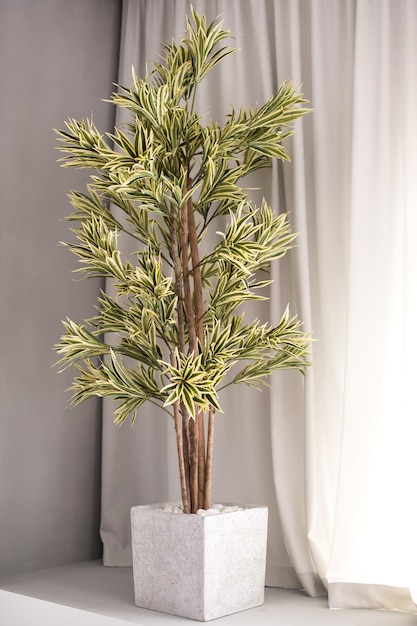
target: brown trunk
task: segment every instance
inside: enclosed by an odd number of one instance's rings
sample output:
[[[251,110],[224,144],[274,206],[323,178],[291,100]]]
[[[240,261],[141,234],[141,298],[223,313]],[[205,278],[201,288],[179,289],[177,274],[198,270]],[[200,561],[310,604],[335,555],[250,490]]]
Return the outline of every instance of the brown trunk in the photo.
[[[181,237],[181,255],[182,279],[184,298],[184,302],[186,318],[186,323],[188,331],[188,339],[190,352],[196,353],[196,342],[195,323],[193,306],[190,279],[189,261],[188,257],[189,249],[187,206],[183,206],[181,210],[181,224],[182,228]]]
[[[199,431],[197,419],[189,418],[190,444],[190,482],[191,504],[191,513],[196,513],[199,508],[199,465],[198,461]]]
[[[174,263],[175,287],[178,300],[177,305],[178,327],[178,333],[179,353],[185,353],[185,326],[183,306],[184,306],[184,300],[182,284],[181,263],[179,252],[178,230],[176,216],[173,208],[171,214],[172,253],[172,256]]]
[[[174,415],[175,427],[177,446],[180,480],[182,500],[184,513],[190,513],[191,511],[189,487],[189,473],[185,463],[184,445],[183,434],[182,436],[180,414],[178,402],[174,402]]]
[[[181,253],[182,283],[183,287],[186,327],[188,331],[188,340],[190,353],[196,354],[197,350],[196,339],[194,309],[190,281],[189,258],[189,237],[187,204],[184,204],[181,209]],[[198,509],[199,503],[198,495],[199,491],[199,425],[197,420],[193,419],[196,416],[189,416],[187,411],[182,416],[188,422],[187,424],[189,435],[188,439],[189,443],[188,455],[189,459],[190,485],[191,512],[195,513]]]
[[[205,434],[204,430],[205,426],[204,419],[204,411],[199,411],[197,418],[199,439],[198,440],[198,508],[204,508],[204,496],[206,477],[206,461],[205,438]]]
[[[189,513],[191,508],[190,501],[190,481],[189,448],[188,418],[181,409],[183,417],[182,430],[180,423],[180,412],[177,402],[174,406],[174,415],[176,435],[182,498],[184,512]],[[185,338],[184,301],[182,282],[182,274],[181,261],[179,253],[179,247],[177,221],[174,209],[171,212],[172,220],[171,224],[172,242],[172,256],[174,263],[174,269],[176,292],[178,300],[177,305],[178,327],[178,345],[180,354],[185,354]],[[175,365],[175,356],[171,353],[171,364]]]
[[[212,472],[213,451],[214,435],[214,411],[211,407],[209,411],[208,422],[207,449],[205,478],[204,497],[204,508],[206,509],[210,508],[211,504],[211,494]]]
[[[202,346],[203,344],[203,288],[200,263],[198,242],[198,238],[192,200],[190,197],[187,202],[187,206],[188,228],[190,247],[192,266],[192,273],[194,288],[195,325],[196,329],[196,334]],[[187,184],[187,191],[191,183],[190,179]]]
[[[183,446],[184,464],[186,475],[187,490],[189,495],[190,506],[191,508],[191,496],[190,473],[190,451],[191,447],[190,443],[189,416],[185,406],[183,403],[180,403],[180,412],[182,416],[182,430]]]
[[[204,344],[203,325],[203,288],[200,263],[197,232],[193,207],[192,198],[188,198],[187,203],[188,236],[190,247],[192,269],[194,305],[194,319],[196,336],[202,349]],[[204,508],[204,496],[206,477],[206,461],[204,411],[199,411],[196,418],[198,423],[198,478],[199,508]],[[189,178],[186,184],[186,192],[190,189],[192,182]]]

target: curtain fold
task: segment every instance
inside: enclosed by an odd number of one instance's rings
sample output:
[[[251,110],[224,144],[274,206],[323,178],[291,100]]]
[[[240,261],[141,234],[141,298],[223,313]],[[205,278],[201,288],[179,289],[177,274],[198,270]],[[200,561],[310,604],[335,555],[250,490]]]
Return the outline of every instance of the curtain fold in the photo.
[[[417,344],[413,327],[417,311],[416,123],[417,97],[417,4],[412,0],[210,0],[194,0],[193,6],[212,20],[219,14],[235,34],[238,52],[225,60],[200,87],[197,110],[221,122],[231,106],[255,106],[267,100],[287,77],[300,84],[315,111],[296,123],[295,135],[287,141],[292,162],[255,175],[247,182],[256,203],[264,196],[278,211],[288,211],[298,237],[296,246],[274,269],[270,301],[247,309],[247,315],[277,322],[288,303],[314,333],[313,364],[304,377],[292,371],[274,375],[270,391],[261,394],[250,389],[233,389],[221,399],[225,414],[217,419],[213,492],[215,499],[266,503],[270,509],[267,585],[304,589],[311,595],[328,593],[331,607],[389,608],[416,612],[417,572],[417,513],[414,490],[417,462],[417,421],[412,400],[412,360]],[[133,505],[179,498],[174,434],[165,417],[143,408],[134,429],[116,429],[111,422],[112,404],[104,401],[102,532],[105,565],[130,564],[129,508]],[[119,84],[130,85],[132,64],[140,75],[161,51],[161,42],[183,36],[189,0],[124,0],[119,75]]]
[[[412,326],[416,319],[417,288],[416,277],[417,262],[416,181],[416,152],[417,128],[415,120],[417,67],[414,61],[416,54],[417,5],[413,2],[366,1],[358,2],[355,34],[351,187],[347,327],[342,442],[333,541],[328,570],[329,582],[370,584],[375,583],[411,589],[417,578],[416,530],[417,526],[417,506],[413,493],[413,479],[417,474],[416,440],[417,422],[411,377],[412,359],[417,345]]]

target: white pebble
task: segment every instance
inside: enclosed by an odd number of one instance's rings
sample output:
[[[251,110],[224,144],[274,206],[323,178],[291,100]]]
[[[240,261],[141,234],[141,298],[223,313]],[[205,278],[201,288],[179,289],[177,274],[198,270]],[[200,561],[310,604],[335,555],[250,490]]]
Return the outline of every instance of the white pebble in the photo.
[[[204,509],[197,509],[197,515],[204,516],[215,515],[219,514],[235,512],[244,510],[244,508],[235,505],[231,505],[214,504],[212,507],[206,510]],[[181,503],[166,503],[159,508],[165,512],[167,512],[179,514],[183,514],[183,509]]]
[[[200,514],[208,516],[212,515],[216,515],[220,514],[220,511],[214,508],[210,508],[206,510],[201,510],[201,512]]]
[[[165,504],[161,507],[164,512],[177,513],[183,513],[183,510],[181,505],[176,503],[168,503],[166,504]]]

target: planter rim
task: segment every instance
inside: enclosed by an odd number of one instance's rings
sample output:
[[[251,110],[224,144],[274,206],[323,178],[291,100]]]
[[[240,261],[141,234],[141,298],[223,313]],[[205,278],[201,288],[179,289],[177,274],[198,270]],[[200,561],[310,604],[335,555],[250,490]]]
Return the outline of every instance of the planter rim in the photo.
[[[199,517],[203,518],[212,516],[199,515],[198,513],[192,513],[186,514],[167,510],[162,507],[171,506],[181,506],[180,502],[165,501],[151,504],[135,505],[131,507],[131,512],[137,510],[152,511],[156,513],[174,513],[175,515],[179,515]],[[258,504],[241,503],[231,502],[215,502],[210,509],[218,505],[229,507],[240,507],[241,510],[219,512],[219,515],[226,515],[236,513],[240,513],[247,510],[254,509],[268,509],[268,505]]]

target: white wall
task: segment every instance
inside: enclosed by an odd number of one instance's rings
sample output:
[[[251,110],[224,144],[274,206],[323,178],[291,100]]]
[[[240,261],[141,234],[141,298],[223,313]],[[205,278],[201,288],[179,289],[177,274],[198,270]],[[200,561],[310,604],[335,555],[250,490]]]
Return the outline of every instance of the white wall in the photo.
[[[0,575],[97,557],[101,549],[98,532],[100,497],[100,448],[101,428],[98,401],[72,409],[64,408],[69,396],[65,391],[71,380],[71,373],[59,374],[52,366],[57,359],[52,347],[62,332],[61,320],[68,315],[79,321],[91,314],[100,284],[93,281],[75,282],[71,271],[77,264],[72,254],[56,244],[69,237],[68,224],[61,220],[71,211],[66,195],[71,188],[82,188],[86,179],[85,173],[58,167],[53,127],[63,128],[63,120],[69,116],[79,118],[94,113],[94,120],[101,129],[111,129],[113,121],[113,108],[101,100],[110,96],[117,73],[121,0],[0,0],[0,318]]]

